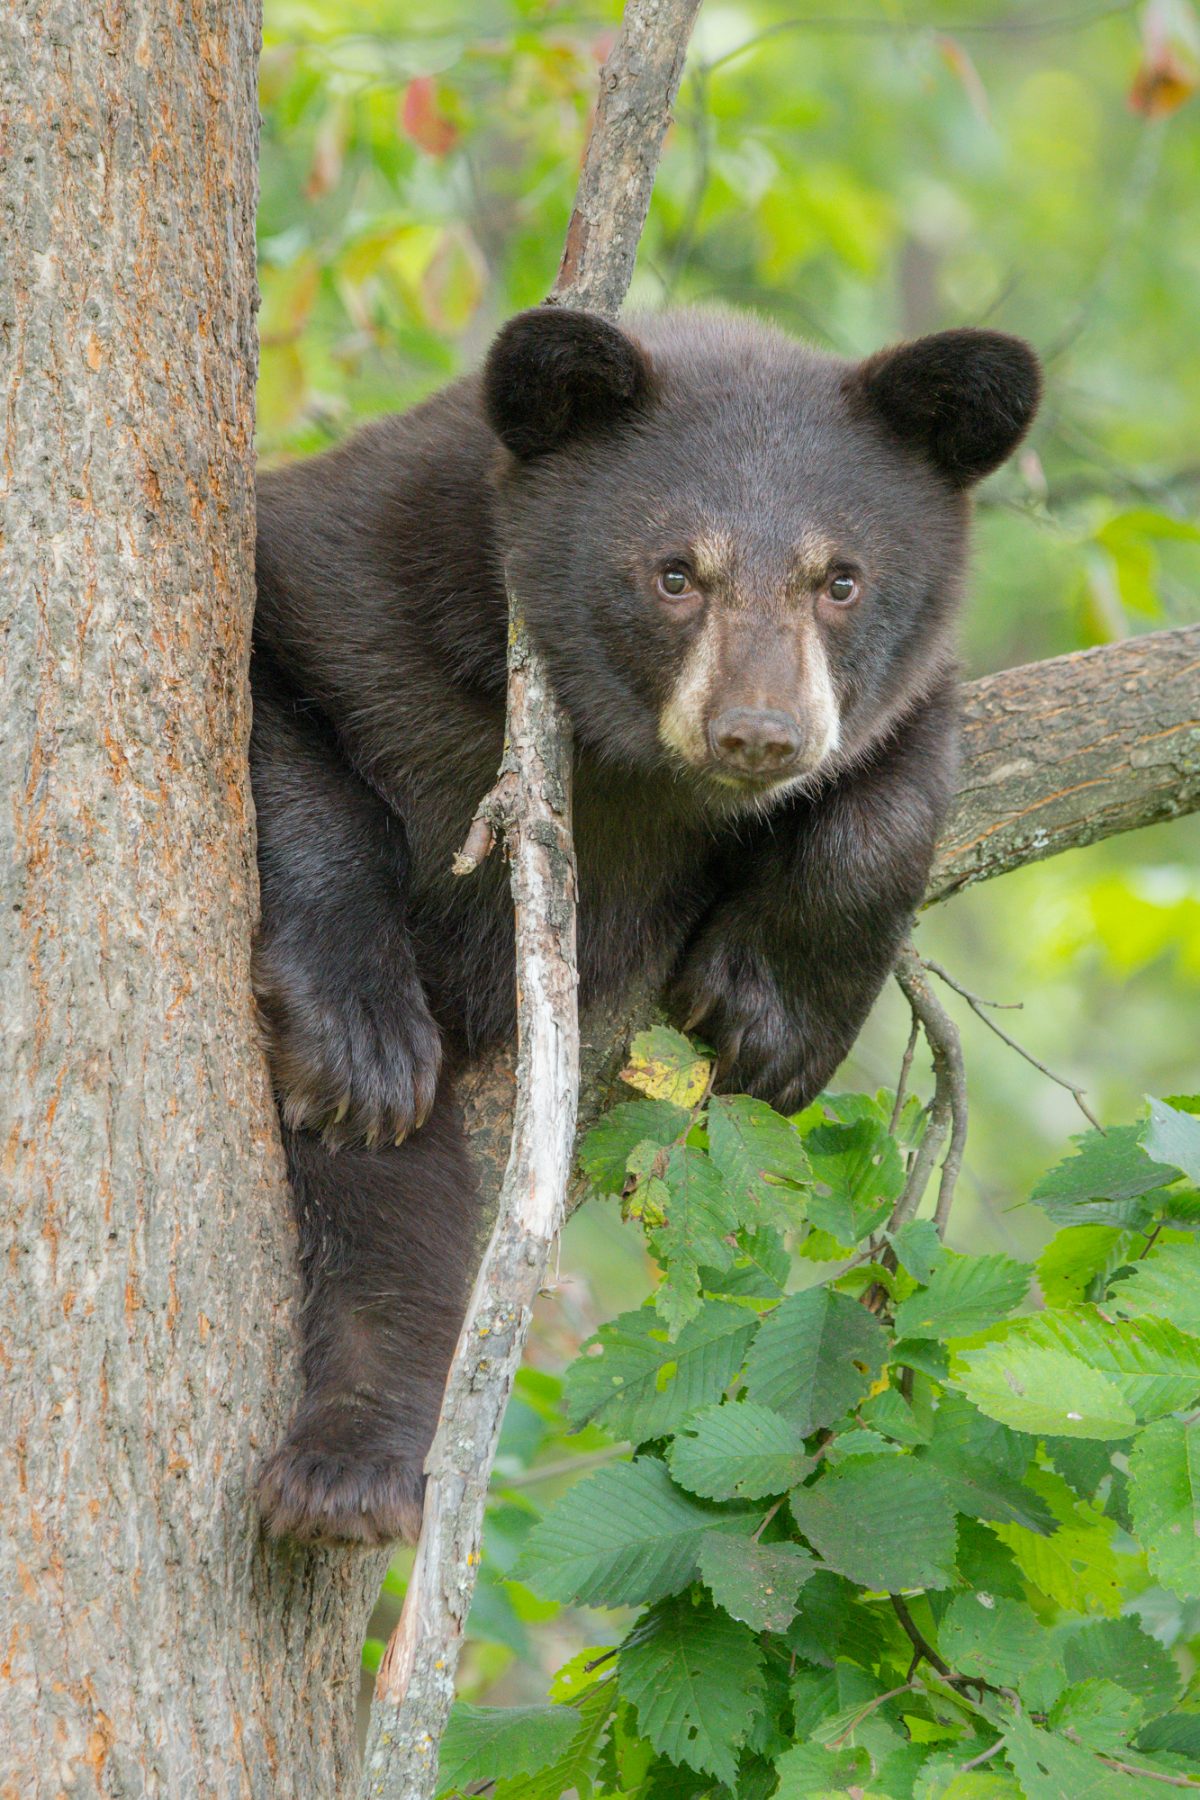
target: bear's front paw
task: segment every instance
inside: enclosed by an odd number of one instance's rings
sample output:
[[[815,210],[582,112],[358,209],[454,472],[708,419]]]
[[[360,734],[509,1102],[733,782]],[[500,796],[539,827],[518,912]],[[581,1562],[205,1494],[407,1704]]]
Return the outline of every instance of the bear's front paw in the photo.
[[[416,979],[398,980],[395,989],[385,995],[349,987],[333,996],[299,966],[278,967],[279,960],[260,948],[254,960],[254,992],[266,1030],[270,1065],[284,1125],[320,1133],[329,1147],[397,1143],[424,1124],[433,1106],[441,1060],[441,1039]]]
[[[806,1044],[800,1025],[789,1010],[769,969],[756,953],[718,940],[698,947],[688,956],[671,989],[671,1006],[684,1031],[695,1032],[717,1052],[717,1084],[725,1092],[751,1094],[785,1113],[797,1110],[812,1098],[806,1067]]]

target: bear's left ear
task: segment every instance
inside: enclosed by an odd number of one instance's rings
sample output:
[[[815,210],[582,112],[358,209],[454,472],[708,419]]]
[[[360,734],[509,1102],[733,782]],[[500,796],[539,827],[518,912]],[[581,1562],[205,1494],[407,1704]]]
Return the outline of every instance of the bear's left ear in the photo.
[[[546,305],[518,315],[504,326],[491,348],[484,371],[484,397],[489,422],[500,439],[518,458],[529,458],[553,449],[575,434],[612,421],[638,407],[649,396],[651,381],[649,363],[641,349],[621,330],[592,313]]]
[[[950,480],[964,489],[983,478],[1008,457],[1024,435],[1036,411],[1041,392],[1041,371],[1037,356],[1023,340],[997,332],[957,328],[876,353],[851,374],[850,383],[899,437],[921,448]]]

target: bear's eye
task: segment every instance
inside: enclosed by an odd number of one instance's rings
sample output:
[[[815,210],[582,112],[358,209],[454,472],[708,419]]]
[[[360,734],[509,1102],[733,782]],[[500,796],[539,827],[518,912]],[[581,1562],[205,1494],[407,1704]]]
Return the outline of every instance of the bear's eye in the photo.
[[[671,600],[677,600],[690,597],[694,592],[690,575],[686,567],[677,563],[665,565],[658,575],[656,584],[660,595]]]
[[[828,583],[825,591],[828,598],[839,605],[849,605],[858,598],[859,584],[853,575],[843,573],[833,577]]]

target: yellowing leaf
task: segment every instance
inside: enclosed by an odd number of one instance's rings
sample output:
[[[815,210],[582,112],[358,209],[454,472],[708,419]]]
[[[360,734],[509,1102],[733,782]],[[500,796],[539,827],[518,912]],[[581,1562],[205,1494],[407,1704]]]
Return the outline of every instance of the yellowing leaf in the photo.
[[[622,1079],[651,1099],[668,1101],[683,1108],[691,1109],[699,1104],[708,1088],[712,1064],[696,1051],[684,1036],[666,1027],[657,1026],[636,1035],[631,1045],[629,1065],[621,1072]]]

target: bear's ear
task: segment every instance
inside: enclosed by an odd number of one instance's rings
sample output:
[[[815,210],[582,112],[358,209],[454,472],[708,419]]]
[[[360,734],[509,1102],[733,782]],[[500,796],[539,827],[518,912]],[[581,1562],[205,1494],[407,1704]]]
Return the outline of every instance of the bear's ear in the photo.
[[[604,319],[583,311],[544,305],[516,316],[504,326],[492,346],[484,370],[484,397],[489,422],[501,441],[519,458],[529,458],[553,449],[576,433],[609,422],[641,405],[650,392],[650,368],[644,353],[628,336]]]
[[[921,448],[950,480],[964,489],[983,478],[1008,457],[1024,435],[1036,411],[1041,391],[1041,370],[1036,354],[1023,340],[997,332],[957,328],[877,353],[855,370],[850,383],[899,437]]]

